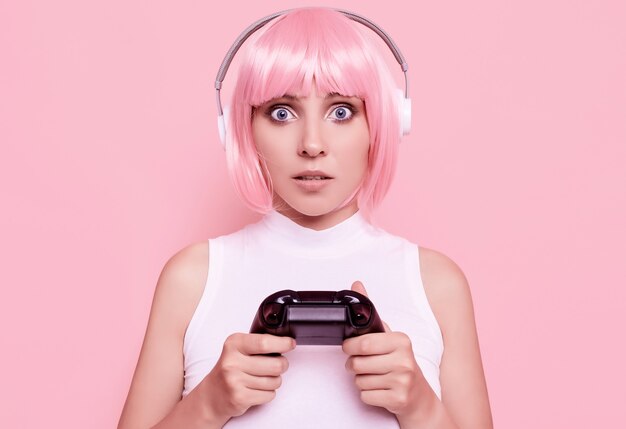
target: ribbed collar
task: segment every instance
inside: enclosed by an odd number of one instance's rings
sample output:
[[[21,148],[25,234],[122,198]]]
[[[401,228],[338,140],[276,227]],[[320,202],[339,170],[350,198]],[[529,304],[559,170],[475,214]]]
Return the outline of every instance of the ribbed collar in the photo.
[[[269,234],[267,244],[281,249],[289,253],[295,253],[301,256],[318,258],[333,257],[351,252],[359,249],[370,225],[358,211],[347,219],[329,228],[319,231],[302,226],[274,210],[265,215],[261,222]]]

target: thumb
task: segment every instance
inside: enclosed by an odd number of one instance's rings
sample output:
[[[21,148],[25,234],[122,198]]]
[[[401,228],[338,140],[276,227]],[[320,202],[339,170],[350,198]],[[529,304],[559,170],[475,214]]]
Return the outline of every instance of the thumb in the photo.
[[[356,281],[352,283],[351,290],[359,293],[367,297],[368,296],[365,288],[361,281]]]
[[[363,284],[359,281],[354,281],[351,287],[351,290],[359,293],[367,297],[368,297],[367,292]],[[385,332],[392,332],[391,328],[383,321],[382,322],[385,328]]]

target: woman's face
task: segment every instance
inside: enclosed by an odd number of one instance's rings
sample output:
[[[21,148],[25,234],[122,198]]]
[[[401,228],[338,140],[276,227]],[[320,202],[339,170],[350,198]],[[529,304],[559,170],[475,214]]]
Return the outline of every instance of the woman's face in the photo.
[[[359,186],[366,172],[370,139],[364,103],[361,99],[333,94],[317,94],[314,84],[308,97],[285,96],[271,100],[255,109],[252,121],[252,133],[260,157],[265,160],[274,188],[275,208],[292,218],[299,213],[306,216],[323,216],[335,211]],[[353,201],[341,210],[352,215],[357,209],[357,201]]]

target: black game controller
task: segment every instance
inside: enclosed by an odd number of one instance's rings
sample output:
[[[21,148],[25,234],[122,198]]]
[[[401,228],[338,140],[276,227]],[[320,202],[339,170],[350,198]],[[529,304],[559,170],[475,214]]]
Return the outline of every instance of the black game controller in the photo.
[[[340,345],[344,339],[369,333],[384,332],[384,326],[373,304],[366,296],[350,290],[332,291],[304,291],[282,290],[267,297],[261,304],[250,329],[250,333],[266,333],[281,336],[289,336],[296,339],[298,345]]]

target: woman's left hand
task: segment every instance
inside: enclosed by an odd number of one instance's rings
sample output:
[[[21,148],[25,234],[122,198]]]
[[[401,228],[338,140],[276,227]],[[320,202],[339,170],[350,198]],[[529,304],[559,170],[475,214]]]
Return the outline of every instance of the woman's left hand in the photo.
[[[427,414],[436,396],[425,379],[414,357],[411,341],[405,333],[392,331],[384,321],[385,333],[373,333],[347,339],[343,343],[342,348],[344,352],[350,356],[346,362],[346,369],[355,374],[355,382],[361,393],[361,400],[366,404],[382,407],[395,414],[400,422],[413,420],[418,414]],[[353,282],[352,290],[367,296],[366,290],[361,282]]]

